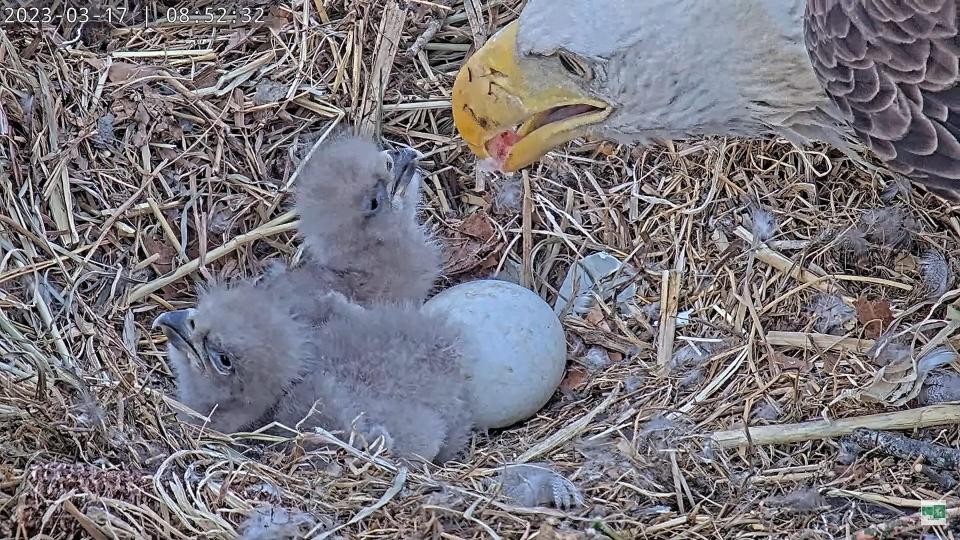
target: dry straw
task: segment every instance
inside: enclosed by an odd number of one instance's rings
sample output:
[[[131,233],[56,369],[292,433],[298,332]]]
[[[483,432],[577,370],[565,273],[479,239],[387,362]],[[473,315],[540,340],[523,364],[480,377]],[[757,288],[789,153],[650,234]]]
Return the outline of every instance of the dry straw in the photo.
[[[956,260],[958,217],[921,192],[880,200],[894,180],[827,149],[800,150],[782,141],[713,139],[639,149],[581,139],[547,156],[520,179],[488,178],[456,137],[449,112],[450,85],[465,56],[520,10],[519,2],[467,0],[296,0],[269,7],[262,21],[244,25],[163,23],[166,6],[131,2],[128,28],[5,26],[0,35],[0,536],[64,538],[73,530],[94,538],[234,538],[248,514],[267,505],[309,515],[313,537],[404,538],[694,538],[788,537],[806,530],[809,538],[830,538],[913,511],[920,501],[946,495],[907,463],[869,453],[849,466],[838,462],[837,426],[819,421],[910,409],[838,398],[871,382],[877,370],[866,355],[874,338],[858,320],[843,323],[840,338],[816,334],[806,309],[820,293],[832,294],[849,307],[860,297],[890,301],[897,333],[919,350],[954,340],[957,288],[918,306],[918,258],[930,248]],[[423,218],[447,243],[446,284],[509,270],[552,302],[570,262],[601,249],[639,268],[632,310],[601,302],[588,316],[566,318],[572,371],[555,399],[535,418],[516,428],[477,436],[467,457],[443,468],[399,469],[389,456],[369,457],[343,444],[307,456],[262,433],[226,437],[177,422],[161,337],[148,324],[161,311],[191,304],[197,284],[211,278],[257,275],[274,259],[296,259],[299,245],[287,194],[301,159],[333,131],[350,127],[420,149],[428,171]],[[588,506],[569,511],[515,508],[489,483],[504,462],[548,460],[582,489]],[[844,236],[867,209],[898,204],[914,221],[911,248],[858,258],[843,250]],[[904,433],[957,447],[956,414],[940,408],[943,423],[894,415]],[[793,512],[762,503],[772,497],[810,487],[824,490],[826,511]],[[680,369],[675,358],[685,347],[716,345]],[[756,207],[770,213],[764,243],[753,237]],[[752,442],[742,425],[764,426]]]

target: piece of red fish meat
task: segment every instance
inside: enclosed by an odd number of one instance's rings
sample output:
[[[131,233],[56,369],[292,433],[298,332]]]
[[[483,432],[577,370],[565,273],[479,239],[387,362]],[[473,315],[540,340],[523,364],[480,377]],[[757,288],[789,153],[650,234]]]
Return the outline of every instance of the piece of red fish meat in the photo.
[[[508,130],[500,133],[487,141],[486,146],[487,153],[494,159],[498,167],[502,166],[509,155],[511,149],[521,138],[515,130]]]

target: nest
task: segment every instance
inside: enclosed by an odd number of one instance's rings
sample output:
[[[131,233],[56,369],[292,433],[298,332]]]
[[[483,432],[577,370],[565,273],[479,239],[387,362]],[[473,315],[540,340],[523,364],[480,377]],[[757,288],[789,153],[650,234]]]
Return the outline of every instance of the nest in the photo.
[[[753,535],[829,538],[910,515],[922,500],[956,499],[909,463],[874,453],[845,460],[837,436],[796,438],[784,424],[908,410],[918,406],[909,389],[878,391],[871,347],[888,336],[917,350],[951,345],[958,323],[953,279],[960,223],[942,204],[918,191],[899,190],[896,179],[826,148],[799,149],[783,141],[714,139],[638,148],[580,139],[548,155],[521,178],[487,176],[456,136],[449,111],[449,87],[466,54],[519,12],[519,2],[339,0],[275,4],[242,2],[258,15],[248,24],[166,21],[166,4],[130,2],[122,24],[13,25],[0,30],[0,414],[0,531],[5,537],[232,538],[277,525],[317,538],[615,538],[731,538]],[[625,307],[606,300],[564,320],[570,347],[569,372],[556,396],[534,419],[509,429],[477,435],[462,462],[407,471],[386,454],[372,457],[344,445],[308,453],[266,434],[220,435],[177,422],[162,338],[149,324],[162,311],[192,305],[197,286],[212,278],[261,275],[275,260],[296,260],[301,254],[288,194],[298,165],[313,146],[337,129],[351,129],[421,149],[428,173],[422,218],[445,243],[445,286],[479,277],[510,274],[552,303],[571,263],[600,250],[630,265],[635,293]],[[582,491],[584,504],[571,509],[521,508],[502,496],[492,481],[506,462],[546,461]],[[957,448],[958,429],[919,422],[907,434]],[[743,424],[769,427],[751,447],[736,443]],[[189,6],[219,8],[201,0]]]

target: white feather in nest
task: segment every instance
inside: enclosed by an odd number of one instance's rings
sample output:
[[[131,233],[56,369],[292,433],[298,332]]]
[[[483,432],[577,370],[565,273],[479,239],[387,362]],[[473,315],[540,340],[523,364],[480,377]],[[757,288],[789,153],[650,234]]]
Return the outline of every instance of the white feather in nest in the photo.
[[[239,527],[240,534],[237,540],[291,540],[302,538],[316,526],[319,520],[310,514],[297,510],[271,505],[256,508]]]
[[[502,494],[516,504],[523,507],[553,506],[560,509],[567,510],[584,504],[584,499],[579,489],[570,481],[560,474],[554,471],[548,463],[530,463],[528,464],[513,464],[504,466],[497,480],[497,486]]]

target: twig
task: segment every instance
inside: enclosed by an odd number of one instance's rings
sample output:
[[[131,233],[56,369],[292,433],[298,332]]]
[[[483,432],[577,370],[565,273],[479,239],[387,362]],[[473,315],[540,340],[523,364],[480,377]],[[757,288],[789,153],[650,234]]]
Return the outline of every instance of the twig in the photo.
[[[680,275],[677,270],[664,270],[661,275],[660,318],[659,332],[657,338],[657,363],[661,373],[665,371],[672,357],[676,330],[676,320],[679,309]]]
[[[179,267],[171,273],[140,286],[129,293],[127,297],[127,305],[131,304],[199,269],[203,265],[215,261],[243,245],[258,240],[296,229],[298,222],[293,222],[294,216],[292,212],[288,212],[279,218],[258,227],[248,232],[237,236],[219,247],[207,252],[204,258],[196,258]]]
[[[434,19],[429,22],[426,28],[423,32],[408,49],[404,54],[409,58],[415,58],[423,48],[436,34],[442,26],[442,21]]]
[[[521,285],[527,288],[533,288],[533,273],[531,257],[533,244],[532,235],[532,199],[531,186],[528,172],[525,169],[522,173],[522,187],[523,191],[522,208],[522,256]]]
[[[918,440],[895,433],[862,429],[856,429],[847,437],[864,450],[875,449],[884,454],[907,460],[913,460],[921,456],[926,464],[939,469],[955,469],[960,463],[960,451],[931,442]]]
[[[401,490],[406,482],[409,470],[405,467],[401,467],[390,488],[373,504],[362,509],[347,522],[324,532],[316,536],[310,537],[314,540],[322,540],[331,536],[341,529],[359,522],[371,515],[391,501]]]
[[[799,281],[810,285],[824,292],[834,292],[835,287],[828,282],[827,277],[816,273],[801,266],[789,258],[769,248],[764,244],[760,244],[755,253],[758,260]],[[735,234],[746,241],[752,243],[754,239],[753,234],[741,226],[735,230]],[[855,299],[849,296],[841,295],[845,303],[852,305]]]
[[[894,538],[902,538],[913,537],[912,533],[921,527],[921,513],[915,513],[910,515],[893,519],[889,521],[867,527],[858,531],[851,536],[852,540],[878,540]],[[953,520],[960,516],[960,507],[947,508],[946,515],[948,522]]]
[[[612,391],[608,397],[600,404],[585,415],[550,436],[525,452],[513,462],[518,464],[524,463],[551,451],[567,441],[575,437],[587,429],[594,418],[611,404],[619,394],[619,387]]]
[[[848,434],[859,428],[893,430],[919,428],[956,423],[960,423],[960,405],[939,404],[925,407],[900,411],[840,419],[831,421],[820,420],[791,424],[769,426],[749,427],[749,440],[744,429],[715,432],[708,437],[721,448],[728,448],[749,445],[751,440],[753,445],[781,444],[836,437]]]
[[[487,41],[487,32],[486,25],[484,21],[482,8],[479,0],[464,0],[463,3],[470,28],[475,48],[479,48]]]
[[[938,469],[925,464],[914,464],[914,470],[922,474],[932,481],[939,485],[944,491],[949,491],[954,489],[958,483],[957,478],[949,472]]]
[[[96,524],[88,517],[79,510],[69,499],[65,499],[63,502],[64,509],[76,519],[87,534],[88,534],[95,540],[107,540],[106,536],[98,530]]]
[[[826,334],[799,332],[771,331],[766,333],[765,339],[771,346],[785,346],[799,348],[807,350],[818,350],[822,351],[847,349],[862,354],[866,353],[876,343],[872,340]]]
[[[406,17],[406,10],[400,7],[399,3],[394,0],[390,0],[384,9],[381,21],[371,74],[364,91],[364,99],[361,113],[359,117],[359,133],[363,135],[373,135],[379,128],[381,119],[383,96],[392,71],[394,60],[398,50],[402,31]]]

